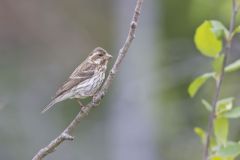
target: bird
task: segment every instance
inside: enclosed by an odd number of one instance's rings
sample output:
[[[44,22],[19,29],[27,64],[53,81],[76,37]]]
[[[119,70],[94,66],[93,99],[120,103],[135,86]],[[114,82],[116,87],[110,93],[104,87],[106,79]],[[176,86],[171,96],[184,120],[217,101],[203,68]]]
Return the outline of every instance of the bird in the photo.
[[[105,74],[107,69],[107,65],[109,61],[112,57],[112,55],[107,52],[107,51],[100,47],[97,47],[91,52],[90,53],[87,57],[72,73],[69,77],[67,81],[59,88],[49,104],[45,106],[41,113],[44,113],[51,108],[57,103],[68,99],[77,99],[77,100],[81,106],[83,106],[80,100],[89,97],[93,97],[100,88],[105,78]]]

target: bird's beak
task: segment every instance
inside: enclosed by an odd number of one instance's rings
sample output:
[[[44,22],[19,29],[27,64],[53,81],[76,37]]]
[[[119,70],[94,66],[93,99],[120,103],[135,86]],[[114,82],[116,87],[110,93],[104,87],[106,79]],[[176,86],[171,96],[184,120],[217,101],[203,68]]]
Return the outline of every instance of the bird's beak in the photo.
[[[107,59],[111,59],[112,57],[113,56],[107,53],[107,55],[106,53]]]

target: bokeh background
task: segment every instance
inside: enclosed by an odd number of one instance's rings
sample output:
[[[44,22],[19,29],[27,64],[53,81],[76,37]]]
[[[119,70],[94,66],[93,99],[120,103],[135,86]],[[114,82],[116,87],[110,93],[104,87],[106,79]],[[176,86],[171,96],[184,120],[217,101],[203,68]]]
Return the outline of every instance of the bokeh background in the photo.
[[[194,77],[211,69],[210,61],[198,53],[194,46],[193,37],[195,28],[206,19],[214,19],[221,20],[225,24],[229,23],[231,1],[227,0],[145,0],[136,36],[127,56],[122,65],[121,70],[111,87],[101,106],[94,109],[80,124],[74,135],[76,141],[63,143],[54,153],[48,156],[45,160],[71,160],[78,159],[91,160],[95,159],[102,160],[184,160],[201,159],[202,148],[199,140],[192,130],[196,126],[206,128],[207,122],[207,111],[200,105],[201,96],[209,100],[213,91],[211,82],[204,87],[195,99],[190,99],[187,93],[187,86]],[[135,0],[0,0],[0,160],[22,160],[31,159],[39,149],[47,144],[54,138],[59,135],[79,111],[77,102],[70,100],[57,104],[55,108],[45,114],[39,114],[44,106],[48,103],[58,87],[62,84],[74,69],[87,55],[93,48],[100,46],[104,48],[116,58],[118,51],[125,40],[135,4]],[[233,95],[240,98],[239,73],[229,76],[225,79],[223,95]],[[232,121],[230,139],[239,140],[240,127],[238,121]],[[229,61],[239,58],[239,36],[234,41],[233,52]]]

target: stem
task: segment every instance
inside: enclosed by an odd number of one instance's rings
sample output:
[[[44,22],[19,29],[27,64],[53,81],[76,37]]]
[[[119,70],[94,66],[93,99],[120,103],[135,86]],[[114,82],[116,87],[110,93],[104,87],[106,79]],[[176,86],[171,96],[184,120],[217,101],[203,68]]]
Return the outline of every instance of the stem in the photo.
[[[210,144],[211,136],[213,132],[213,125],[215,118],[216,108],[219,97],[221,91],[222,85],[224,78],[225,73],[224,70],[226,66],[228,57],[231,52],[232,46],[232,41],[236,17],[238,11],[238,7],[236,1],[237,0],[232,0],[232,10],[231,19],[229,27],[229,34],[227,38],[226,37],[226,42],[224,52],[224,58],[223,63],[220,74],[219,78],[217,78],[216,83],[215,93],[213,98],[212,101],[212,111],[209,116],[208,131],[207,136],[206,143],[204,147],[204,151],[203,160],[208,160],[209,154],[209,148]]]
[[[144,0],[137,0],[136,6],[130,26],[126,41],[125,42],[120,50],[118,54],[118,56],[109,74],[101,89],[97,94],[92,100],[90,103],[85,106],[81,108],[80,112],[77,115],[64,131],[56,138],[50,142],[47,146],[39,150],[37,154],[34,156],[32,160],[41,160],[49,154],[55,151],[55,150],[60,144],[66,140],[73,140],[74,138],[75,137],[71,136],[73,131],[74,131],[82,118],[88,115],[88,114],[93,107],[98,106],[100,102],[103,98],[114,78],[120,67],[120,65],[123,59],[127,53],[130,46],[132,42],[135,37],[135,34],[137,26],[143,1]]]

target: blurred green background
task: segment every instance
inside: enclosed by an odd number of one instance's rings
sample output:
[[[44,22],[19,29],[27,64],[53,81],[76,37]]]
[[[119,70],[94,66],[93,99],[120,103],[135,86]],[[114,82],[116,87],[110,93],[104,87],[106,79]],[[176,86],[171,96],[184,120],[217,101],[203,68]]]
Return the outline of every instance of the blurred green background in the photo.
[[[117,77],[102,104],[91,112],[80,124],[74,135],[76,140],[72,142],[66,142],[58,148],[56,152],[48,156],[45,160],[64,160],[68,159],[101,160],[184,160],[201,159],[202,150],[200,142],[192,130],[196,125],[206,129],[208,112],[200,104],[201,97],[211,100],[213,82],[209,82],[195,99],[190,99],[187,93],[187,86],[194,77],[210,70],[211,66],[208,59],[200,55],[194,46],[193,37],[195,28],[206,19],[217,19],[228,25],[230,15],[231,1],[227,0],[170,0],[145,0],[135,39]],[[103,47],[116,58],[118,51],[125,40],[135,4],[135,0],[104,0],[100,1],[83,0],[0,0],[0,129],[0,160],[22,160],[31,159],[38,150],[60,134],[79,111],[78,103],[72,100],[60,103],[52,110],[42,115],[40,113],[42,109],[50,100],[59,86],[63,83],[76,66],[84,59],[91,50],[98,46]],[[240,98],[238,73],[226,77],[224,84],[223,95],[233,95]],[[240,129],[237,121],[232,121],[230,139],[239,140]],[[229,61],[240,58],[239,36],[234,40],[233,51]]]

